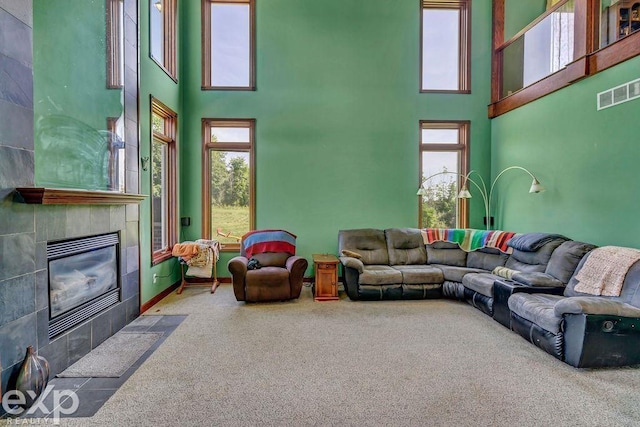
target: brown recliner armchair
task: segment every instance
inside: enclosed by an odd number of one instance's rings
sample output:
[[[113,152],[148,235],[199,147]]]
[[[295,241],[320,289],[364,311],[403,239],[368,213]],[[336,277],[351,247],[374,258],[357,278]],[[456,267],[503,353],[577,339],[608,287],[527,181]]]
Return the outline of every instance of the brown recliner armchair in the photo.
[[[243,236],[241,244],[241,255],[233,258],[227,264],[229,272],[231,273],[234,293],[237,300],[251,302],[288,300],[298,298],[301,292],[303,281],[303,277],[308,265],[307,259],[295,255],[295,236],[290,233],[279,230],[266,230],[247,233]],[[258,268],[251,269],[257,262]]]

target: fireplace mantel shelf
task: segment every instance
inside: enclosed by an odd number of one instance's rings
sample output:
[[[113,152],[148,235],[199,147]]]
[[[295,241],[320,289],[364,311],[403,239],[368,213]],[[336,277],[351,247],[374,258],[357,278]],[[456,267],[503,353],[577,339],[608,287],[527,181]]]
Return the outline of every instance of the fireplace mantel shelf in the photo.
[[[16,189],[22,202],[30,204],[37,204],[76,205],[81,204],[104,205],[127,204],[137,204],[148,196],[139,194],[111,192],[105,191],[95,191],[72,189],[68,189],[37,187],[25,187]]]

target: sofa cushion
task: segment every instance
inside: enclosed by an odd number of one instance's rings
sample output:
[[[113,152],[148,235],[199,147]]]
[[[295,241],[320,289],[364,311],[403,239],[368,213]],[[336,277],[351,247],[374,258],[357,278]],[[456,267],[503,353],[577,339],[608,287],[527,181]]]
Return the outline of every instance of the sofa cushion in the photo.
[[[409,228],[393,228],[384,230],[389,256],[389,265],[396,265],[426,264],[427,256],[423,238],[419,229]]]
[[[493,248],[482,248],[468,253],[466,267],[481,269],[491,271],[498,267],[503,267],[508,259],[508,255],[503,253],[497,249]]]
[[[254,254],[252,258],[257,259],[262,267],[272,266],[279,267],[285,267],[287,260],[291,255],[285,252],[264,252],[266,253]]]
[[[472,290],[489,298],[493,298],[493,287],[494,281],[500,279],[500,277],[490,273],[477,273],[475,274],[468,274],[464,276],[462,282],[465,288]]]
[[[577,266],[583,257],[590,251],[596,247],[595,245],[576,241],[566,241],[561,244],[552,254],[545,271],[546,273],[551,275],[565,284],[568,283],[571,277],[575,271]]]
[[[526,272],[544,272],[554,250],[564,242],[567,239],[559,237],[546,243],[536,251],[531,252],[514,249],[512,253],[505,264],[505,266],[511,269]]]
[[[438,268],[442,271],[443,275],[445,281],[457,282],[461,283],[463,278],[466,274],[473,273],[481,273],[486,272],[486,270],[464,267],[460,267],[441,264],[429,264]]]
[[[512,312],[529,321],[554,334],[558,334],[561,328],[562,316],[555,315],[554,307],[557,302],[564,298],[558,295],[542,294],[537,294],[515,293],[509,297],[508,304],[509,308]]]
[[[407,284],[441,284],[443,281],[443,274],[441,269],[428,265],[396,265],[392,267],[402,273],[402,283]]]
[[[426,245],[427,257],[427,262],[430,264],[441,264],[462,267],[466,267],[467,252],[463,251],[458,245],[457,243],[445,242],[435,242],[430,244]]]
[[[395,284],[402,284],[402,273],[398,270],[386,265],[365,265],[363,271],[359,277],[359,283],[362,284],[372,285]]]
[[[389,261],[385,235],[383,230],[375,229],[351,229],[349,230],[340,230],[338,237],[338,253],[345,249],[360,254],[363,264],[376,265],[388,265]]]

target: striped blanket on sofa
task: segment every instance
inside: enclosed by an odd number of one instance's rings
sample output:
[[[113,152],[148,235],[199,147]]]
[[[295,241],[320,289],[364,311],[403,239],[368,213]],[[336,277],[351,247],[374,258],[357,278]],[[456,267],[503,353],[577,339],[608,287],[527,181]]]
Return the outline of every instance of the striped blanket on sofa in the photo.
[[[497,249],[504,253],[511,254],[513,249],[506,245],[515,234],[514,232],[495,230],[459,229],[428,228],[420,230],[425,244],[429,244],[438,241],[445,241],[459,244],[461,249],[468,252],[487,247]]]
[[[241,255],[247,258],[251,258],[255,254],[270,252],[285,252],[295,256],[296,242],[296,236],[284,230],[256,230],[247,233],[241,237]]]

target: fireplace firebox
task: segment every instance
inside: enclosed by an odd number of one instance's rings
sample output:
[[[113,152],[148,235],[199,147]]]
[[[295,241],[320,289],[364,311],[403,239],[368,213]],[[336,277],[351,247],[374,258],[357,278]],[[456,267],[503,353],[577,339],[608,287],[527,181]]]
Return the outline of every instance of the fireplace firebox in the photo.
[[[47,244],[47,253],[49,277],[49,337],[52,338],[95,315],[120,301],[119,246],[119,236],[117,232],[103,235],[86,237]]]

